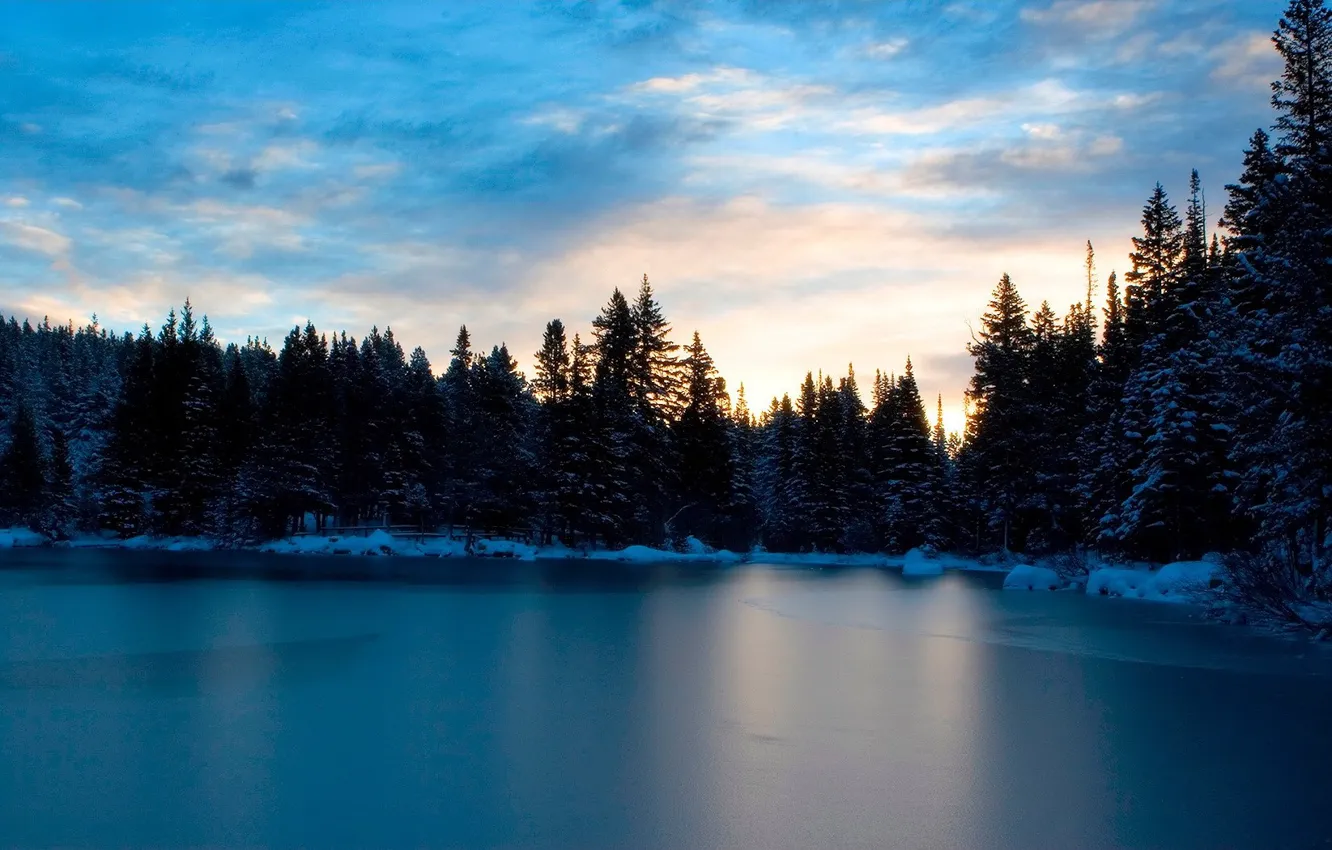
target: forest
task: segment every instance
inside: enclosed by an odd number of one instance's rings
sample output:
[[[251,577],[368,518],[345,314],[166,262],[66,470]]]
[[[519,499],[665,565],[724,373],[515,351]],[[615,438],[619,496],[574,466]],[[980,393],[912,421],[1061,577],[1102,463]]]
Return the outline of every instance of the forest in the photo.
[[[919,392],[910,361],[893,374],[807,374],[798,391],[752,411],[741,388],[732,396],[697,333],[680,345],[646,275],[634,292],[612,292],[585,339],[550,320],[531,376],[522,375],[507,347],[476,348],[465,326],[438,370],[420,347],[408,353],[389,328],[355,337],[296,326],[275,349],[259,338],[222,345],[188,301],[158,328],[118,334],[93,321],[81,327],[11,318],[0,324],[0,525],[26,525],[55,539],[99,531],[121,535],[204,535],[234,546],[289,534],[307,522],[445,527],[583,545],[680,545],[688,537],[735,550],[900,552],[916,547],[969,552],[1094,552],[1103,557],[1164,562],[1218,551],[1284,593],[1332,593],[1327,562],[1332,499],[1332,13],[1321,0],[1292,0],[1273,36],[1285,70],[1272,87],[1273,125],[1253,133],[1219,221],[1208,223],[1195,171],[1179,209],[1159,184],[1149,192],[1122,283],[1111,274],[1093,303],[1094,255],[1087,244],[1087,298],[1059,314],[1046,303],[1030,309],[1007,274],[1000,277],[968,350],[974,359],[964,434],[948,435]]]

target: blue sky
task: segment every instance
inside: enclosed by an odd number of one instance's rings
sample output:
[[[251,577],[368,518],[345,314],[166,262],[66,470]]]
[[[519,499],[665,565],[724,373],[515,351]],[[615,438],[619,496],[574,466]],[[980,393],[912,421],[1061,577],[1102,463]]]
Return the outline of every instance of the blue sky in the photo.
[[[81,322],[94,312],[112,328],[156,324],[188,295],[226,340],[264,334],[276,342],[297,321],[357,334],[389,324],[408,347],[421,343],[439,366],[463,321],[485,347],[504,340],[526,366],[550,317],[584,332],[612,289],[650,275],[681,342],[697,328],[732,386],[745,382],[753,408],[796,386],[806,370],[896,370],[910,353],[925,394],[943,392],[953,428],[970,365],[963,348],[999,274],[1009,271],[1033,307],[1047,297],[1059,311],[1081,297],[1084,240],[1096,243],[1101,275],[1122,270],[1142,202],[1157,179],[1179,198],[1193,166],[1201,170],[1215,220],[1250,132],[1269,123],[1267,84],[1278,67],[1268,39],[1284,3],[1249,0],[1033,0],[1029,2],[842,2],[645,0],[602,2],[71,4],[8,2],[0,35],[0,312]]]

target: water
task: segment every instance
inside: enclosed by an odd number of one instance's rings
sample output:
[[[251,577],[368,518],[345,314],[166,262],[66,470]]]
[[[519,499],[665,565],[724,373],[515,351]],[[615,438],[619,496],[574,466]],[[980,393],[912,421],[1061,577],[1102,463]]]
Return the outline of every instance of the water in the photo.
[[[251,556],[44,552],[0,555],[0,845],[304,846],[880,848],[1331,847],[1332,659],[1324,649],[1202,623],[1183,608],[1064,594],[1003,592],[989,575],[910,580],[879,570],[792,570],[753,566],[722,571],[587,564],[439,563],[439,581],[412,584],[179,579],[182,573],[244,566],[259,570],[316,569],[329,562]]]

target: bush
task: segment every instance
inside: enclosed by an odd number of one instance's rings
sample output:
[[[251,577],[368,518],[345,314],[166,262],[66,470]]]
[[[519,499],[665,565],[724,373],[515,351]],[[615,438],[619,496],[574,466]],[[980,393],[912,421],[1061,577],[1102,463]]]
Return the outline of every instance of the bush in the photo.
[[[1296,560],[1279,547],[1270,546],[1256,553],[1234,553],[1222,558],[1226,579],[1221,589],[1222,611],[1232,612],[1236,607],[1249,619],[1280,628],[1305,629],[1319,634],[1332,628],[1332,590],[1322,576],[1309,575],[1300,568]]]

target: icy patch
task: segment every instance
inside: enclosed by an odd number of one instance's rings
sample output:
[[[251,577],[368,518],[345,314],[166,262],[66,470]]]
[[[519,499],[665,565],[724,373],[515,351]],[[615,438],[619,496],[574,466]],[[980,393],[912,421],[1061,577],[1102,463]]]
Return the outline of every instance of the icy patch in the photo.
[[[902,571],[904,576],[929,576],[942,575],[944,570],[942,561],[927,555],[922,549],[914,548],[906,553],[903,560]]]
[[[22,527],[17,527],[6,529],[0,529],[0,549],[34,547],[45,545],[49,542],[45,536]]]
[[[1219,576],[1220,566],[1211,560],[1170,563],[1155,571],[1115,568],[1104,568],[1093,571],[1088,578],[1086,593],[1169,602],[1192,602],[1197,594],[1208,589],[1213,579]]]
[[[1067,586],[1053,569],[1030,565],[1022,564],[1014,567],[1006,576],[1003,583],[1003,588],[1007,590],[1057,590]]]

